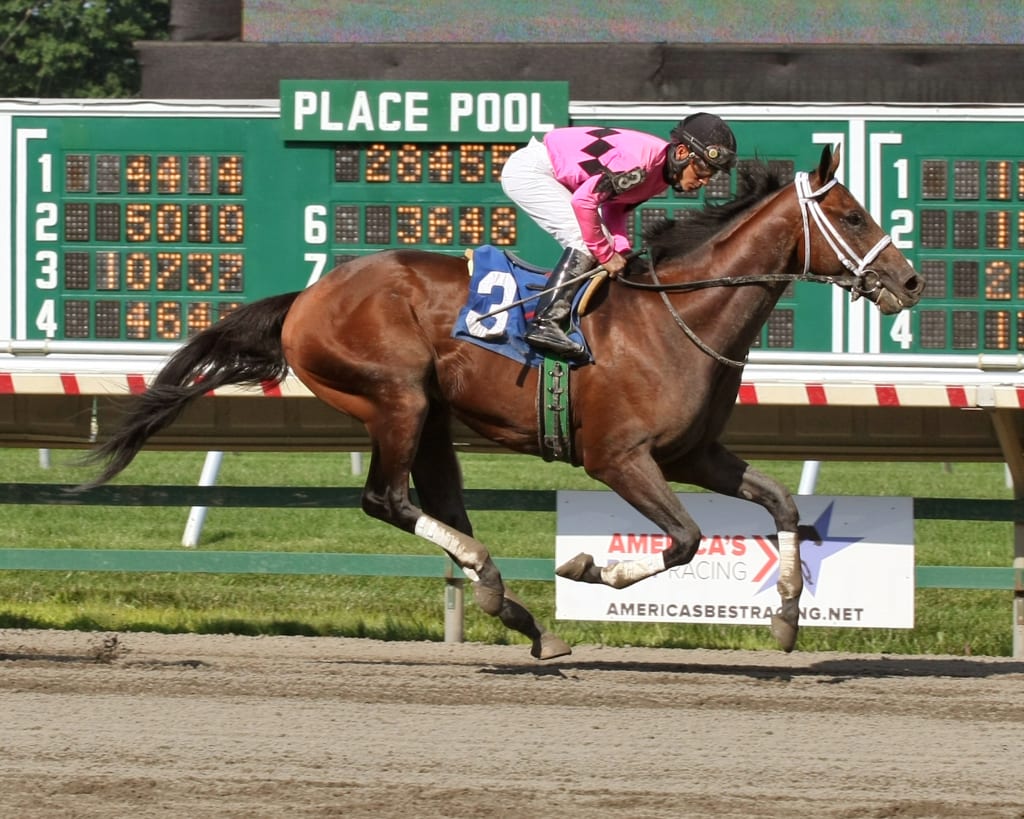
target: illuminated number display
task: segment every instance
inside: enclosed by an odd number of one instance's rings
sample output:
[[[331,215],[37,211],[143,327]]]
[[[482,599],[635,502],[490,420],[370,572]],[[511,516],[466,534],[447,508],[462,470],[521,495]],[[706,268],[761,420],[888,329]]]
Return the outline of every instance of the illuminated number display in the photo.
[[[921,160],[919,170],[921,206],[917,239],[920,250],[917,266],[927,282],[924,297],[917,313],[919,346],[924,350],[948,350],[964,352],[1017,352],[1024,349],[1024,311],[1018,306],[1024,295],[1024,161],[1014,156],[975,158],[928,158]]]
[[[515,246],[520,240],[517,209],[510,207],[500,188],[500,174],[505,162],[518,145],[473,143],[455,144],[371,143],[338,145],[333,150],[333,178],[335,203],[332,208],[333,225],[331,235],[338,254],[405,246],[454,251],[487,243],[499,246]]]
[[[94,291],[96,296],[76,295],[64,298],[59,323],[64,338],[179,341],[209,326],[238,303],[237,297],[245,291],[246,234],[245,165],[242,154],[69,152],[63,156],[63,223],[59,237],[62,281],[65,291]]]
[[[432,251],[458,257],[481,244],[494,244],[538,265],[554,264],[558,244],[504,195],[499,179],[509,157],[531,137],[526,131],[472,129],[456,137],[431,116],[427,131],[368,127],[356,136],[336,110],[305,116],[305,129],[316,125],[316,139],[289,133],[274,106],[224,104],[193,106],[150,101],[143,112],[135,105],[90,107],[4,101],[2,111],[0,194],[6,194],[7,260],[0,260],[0,341],[70,341],[75,349],[96,342],[181,342],[245,302],[307,287],[340,262],[385,250]],[[816,166],[823,144],[842,145],[841,177],[921,275],[926,287],[918,307],[885,317],[861,300],[852,303],[832,288],[802,282],[786,289],[754,345],[758,348],[829,353],[961,354],[970,357],[1024,353],[1024,114],[932,110],[909,114],[886,107],[809,109],[766,105],[734,118],[740,161],[732,172],[716,174],[701,190],[680,194],[670,189],[628,212],[626,228],[633,248],[642,248],[644,232],[660,221],[735,195],[754,157],[774,167],[783,183]],[[678,118],[618,104],[600,117],[591,108],[572,119],[573,125],[630,128],[665,136]]]

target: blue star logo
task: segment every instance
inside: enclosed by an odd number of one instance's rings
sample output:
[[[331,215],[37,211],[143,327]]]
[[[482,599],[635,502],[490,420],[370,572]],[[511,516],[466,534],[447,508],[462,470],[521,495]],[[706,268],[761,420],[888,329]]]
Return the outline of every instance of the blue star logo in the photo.
[[[813,594],[816,592],[821,573],[822,565],[825,560],[845,549],[854,543],[861,541],[863,537],[841,537],[828,534],[835,501],[833,500],[814,523],[813,528],[820,534],[821,543],[805,540],[801,542],[801,559],[805,588]],[[779,575],[778,563],[759,590],[758,594],[777,584]]]

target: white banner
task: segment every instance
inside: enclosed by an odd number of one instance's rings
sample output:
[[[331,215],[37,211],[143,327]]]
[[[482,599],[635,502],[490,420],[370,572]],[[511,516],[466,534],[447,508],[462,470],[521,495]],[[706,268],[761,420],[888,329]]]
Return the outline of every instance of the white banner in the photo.
[[[556,618],[581,620],[739,624],[765,624],[780,605],[776,586],[779,564],[773,520],[764,509],[752,503],[716,494],[678,494],[704,535],[694,560],[623,589],[556,578]],[[804,584],[801,605],[801,625],[888,628],[913,628],[914,618],[914,527],[912,498],[799,496],[802,525],[816,528],[821,541],[804,540],[801,544]],[[583,551],[592,555],[598,566],[657,554],[671,545],[668,537],[612,492],[558,491],[557,566]]]

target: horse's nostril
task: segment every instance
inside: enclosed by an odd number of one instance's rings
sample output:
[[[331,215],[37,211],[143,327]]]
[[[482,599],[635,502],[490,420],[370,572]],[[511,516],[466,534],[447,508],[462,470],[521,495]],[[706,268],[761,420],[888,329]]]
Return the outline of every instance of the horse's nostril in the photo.
[[[924,289],[925,285],[925,281],[923,277],[915,275],[908,278],[905,284],[905,288],[908,293],[915,295],[920,294]]]

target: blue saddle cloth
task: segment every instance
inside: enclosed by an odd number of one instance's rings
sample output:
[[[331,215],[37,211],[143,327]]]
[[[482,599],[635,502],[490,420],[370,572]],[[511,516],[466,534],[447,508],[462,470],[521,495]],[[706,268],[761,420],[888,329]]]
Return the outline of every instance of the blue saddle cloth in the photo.
[[[489,245],[483,245],[474,251],[467,304],[460,310],[452,332],[453,337],[467,341],[529,366],[539,366],[545,355],[530,346],[523,336],[534,315],[536,300],[510,308],[484,319],[479,318],[519,300],[535,295],[546,287],[549,273],[525,264],[504,251]],[[573,362],[573,367],[592,360],[589,348],[579,328],[578,306],[585,288],[580,288],[571,309],[569,337],[584,346],[587,352],[586,361]]]

